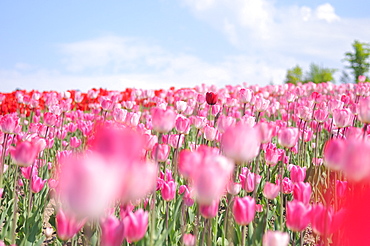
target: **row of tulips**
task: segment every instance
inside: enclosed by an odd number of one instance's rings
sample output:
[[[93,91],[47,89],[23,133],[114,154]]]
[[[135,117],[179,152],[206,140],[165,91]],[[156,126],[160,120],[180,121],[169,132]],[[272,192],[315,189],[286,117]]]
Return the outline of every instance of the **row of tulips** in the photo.
[[[0,120],[0,194],[1,198],[0,231],[1,245],[104,245],[109,246],[130,245],[263,245],[268,246],[305,245],[367,245],[370,214],[367,208],[370,192],[370,145],[368,136],[370,132],[370,83],[335,85],[330,83],[316,84],[309,83],[304,85],[252,86],[227,86],[218,90],[215,86],[202,85],[189,89],[152,90],[129,89],[123,91],[91,90],[86,93],[77,91],[57,92],[19,91],[0,94],[1,115]]]

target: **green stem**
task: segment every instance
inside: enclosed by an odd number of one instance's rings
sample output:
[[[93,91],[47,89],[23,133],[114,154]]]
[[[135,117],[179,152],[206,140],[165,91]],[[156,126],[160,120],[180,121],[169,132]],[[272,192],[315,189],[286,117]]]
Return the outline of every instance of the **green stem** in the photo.
[[[283,231],[283,210],[284,212],[283,199],[284,199],[283,196],[283,161],[280,161],[280,230]]]
[[[16,190],[17,188],[18,170],[18,166],[15,166],[15,175],[14,180],[13,195],[14,199],[13,212],[12,231],[12,236],[11,243],[12,245],[15,244],[16,234],[17,218],[18,202],[18,198]]]
[[[241,231],[241,245],[244,246],[246,242],[246,230],[247,226],[245,225],[243,225]]]

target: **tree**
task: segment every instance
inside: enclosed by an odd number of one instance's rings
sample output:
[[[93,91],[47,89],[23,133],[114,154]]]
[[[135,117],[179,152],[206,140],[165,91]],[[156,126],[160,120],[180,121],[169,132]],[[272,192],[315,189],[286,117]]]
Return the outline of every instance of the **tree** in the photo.
[[[335,69],[325,68],[313,63],[310,64],[310,69],[306,74],[304,82],[312,82],[318,84],[316,83],[329,82],[327,81],[335,82],[333,75],[337,70]]]
[[[288,69],[285,81],[285,83],[291,83],[296,85],[298,82],[302,82],[303,78],[303,73],[302,68],[298,65],[297,65],[291,69]]]
[[[356,40],[355,40],[352,46],[354,49],[354,53],[348,52],[345,53],[345,58],[342,60],[349,62],[350,65],[345,67],[352,69],[352,73],[354,76],[354,80],[357,84],[359,75],[366,75],[370,68],[370,64],[369,60],[370,54],[370,44],[368,43],[362,43]]]

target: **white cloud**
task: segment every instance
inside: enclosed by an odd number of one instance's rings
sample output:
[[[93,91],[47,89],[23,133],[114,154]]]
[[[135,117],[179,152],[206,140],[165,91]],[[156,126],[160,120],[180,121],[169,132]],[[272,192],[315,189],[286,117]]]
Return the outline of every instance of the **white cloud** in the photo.
[[[327,3],[326,4],[320,5],[317,7],[315,12],[316,16],[319,20],[325,20],[330,23],[331,22],[337,21],[341,19],[337,15],[336,16],[334,7],[331,4]]]
[[[341,18],[336,14],[335,9],[329,2],[312,8],[305,6],[294,5],[279,7],[275,6],[273,0],[237,0],[233,1],[221,0],[215,0],[205,8],[200,9],[195,6],[195,1],[189,0],[181,0],[184,5],[191,10],[196,17],[223,33],[230,43],[242,51],[266,61],[271,69],[277,68],[281,70],[286,63],[280,65],[272,62],[271,56],[278,60],[288,60],[296,62],[289,65],[285,69],[293,66],[298,63],[307,69],[310,62],[315,62],[328,67],[341,69],[343,65],[341,61],[345,52],[351,50],[351,45],[355,39],[368,41],[370,37],[370,29],[366,27],[370,25],[370,19]],[[261,71],[261,67],[255,66],[257,71]]]
[[[157,55],[163,55],[163,51],[160,47],[153,45],[148,46],[148,45],[142,43],[140,39],[119,37],[115,36],[108,36],[95,39],[59,45],[60,50],[64,57],[63,62],[66,66],[67,70],[74,72],[80,72],[89,69],[98,69],[98,72],[107,72],[106,68],[113,70],[108,72],[117,72],[126,69],[135,69],[133,61],[144,59],[148,56]]]
[[[245,82],[252,84],[267,84],[272,80],[276,82],[280,77],[284,76],[285,68],[289,61],[283,61],[272,58],[262,62],[258,56],[248,56],[244,55],[224,57],[221,61],[213,63],[207,62],[196,56],[182,53],[172,53],[159,46],[150,44],[138,39],[132,43],[130,38],[112,36],[60,45],[65,67],[71,71],[66,73],[61,70],[51,70],[35,69],[30,72],[24,72],[21,66],[16,66],[11,70],[0,70],[0,80],[6,82],[1,91],[11,91],[17,88],[45,90],[56,90],[79,89],[85,91],[93,87],[100,87],[119,90],[127,87],[146,88],[167,88],[174,86],[178,88],[183,87],[193,87],[202,83],[213,84],[220,86],[231,84],[241,84]],[[104,72],[111,67],[116,67],[115,72]],[[137,68],[134,69],[125,69],[128,63]],[[100,71],[90,72],[91,69]],[[285,67],[281,68],[281,63]]]

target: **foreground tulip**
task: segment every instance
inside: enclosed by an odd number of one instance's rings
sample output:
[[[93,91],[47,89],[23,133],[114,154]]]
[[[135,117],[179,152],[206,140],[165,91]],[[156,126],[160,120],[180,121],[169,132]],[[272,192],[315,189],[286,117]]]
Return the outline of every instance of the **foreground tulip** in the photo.
[[[11,156],[14,161],[17,165],[25,167],[29,166],[33,164],[38,154],[39,150],[39,146],[35,144],[28,141],[25,141],[18,144],[17,145],[11,152]]]
[[[359,139],[353,138],[349,138],[345,140],[341,139],[332,139],[327,142],[324,149],[324,153],[325,163],[331,168],[335,170],[340,170],[344,172],[347,176],[350,179],[357,182],[367,178],[370,174],[370,166],[366,164],[370,162],[370,142],[366,140]]]
[[[123,243],[124,237],[124,229],[123,222],[119,220],[119,219],[112,215],[111,215],[106,218],[102,220],[100,224],[102,233],[101,234],[101,238],[100,245],[103,246],[119,246]]]
[[[289,242],[289,234],[285,232],[275,231],[268,231],[264,234],[263,239],[263,246],[288,246]]]
[[[197,150],[193,152],[186,150],[180,151],[179,168],[180,173],[188,178],[191,182],[194,195],[198,203],[204,205],[210,205],[214,201],[220,199],[225,192],[231,176],[234,166],[232,162],[225,157],[218,154],[217,149],[201,145]]]
[[[73,238],[80,230],[84,224],[86,220],[82,220],[78,221],[74,216],[66,215],[62,209],[59,209],[56,216],[56,225],[57,233],[58,237],[62,240],[67,240]]]
[[[175,124],[176,117],[176,113],[172,110],[171,109],[165,110],[158,108],[153,108],[151,112],[152,112],[152,118],[153,130],[154,130],[160,133],[166,133],[170,131],[174,128]]]
[[[138,209],[135,213],[131,212],[129,212],[127,216],[123,219],[124,227],[124,235],[128,242],[136,242],[143,238],[147,230],[148,226],[148,212],[145,211],[141,209]]]
[[[233,207],[232,209],[236,223],[240,225],[248,225],[254,218],[256,210],[256,204],[254,198],[247,196],[242,198],[238,197],[235,197]]]
[[[233,127],[228,128],[222,136],[221,147],[223,151],[226,156],[232,159],[238,164],[243,162],[247,162],[252,160],[258,155],[261,143],[259,130],[245,125],[240,124]]]
[[[330,139],[325,145],[323,150],[324,156],[324,162],[326,166],[333,170],[337,171],[342,169],[343,167],[343,156],[345,149],[345,140],[339,139]]]
[[[295,200],[287,203],[286,220],[286,224],[288,228],[294,231],[301,231],[305,229],[310,221],[310,211],[311,213],[310,207],[302,202]]]

